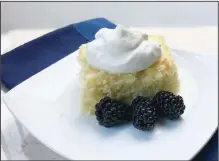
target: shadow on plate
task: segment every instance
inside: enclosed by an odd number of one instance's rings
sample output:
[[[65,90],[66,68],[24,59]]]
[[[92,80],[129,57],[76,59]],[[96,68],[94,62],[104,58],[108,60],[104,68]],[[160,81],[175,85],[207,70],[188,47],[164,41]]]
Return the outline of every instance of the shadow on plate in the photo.
[[[181,126],[183,124],[184,120],[182,118],[173,121],[165,119],[163,120],[159,120],[157,124],[153,130],[151,131],[142,131],[135,128],[133,126],[131,122],[128,124],[117,126],[109,128],[105,128],[105,127],[99,125],[95,117],[96,116],[83,115],[79,115],[76,119],[72,120],[71,126],[77,126],[78,129],[83,131],[85,130],[89,133],[96,133],[94,134],[103,138],[115,137],[115,136],[125,132],[126,133],[132,137],[136,140],[141,141],[148,141],[153,140],[153,138],[157,133],[160,130],[175,130]]]
[[[100,136],[101,137],[112,137],[119,134],[121,132],[129,128],[130,128],[131,124],[126,124],[113,127],[109,128],[104,127],[99,125],[95,117],[96,116],[83,115],[79,115],[78,118],[73,121],[74,126],[81,126],[77,128],[84,128],[88,131],[86,132],[93,132]]]
[[[178,120],[174,120],[160,119],[157,124],[159,127],[159,128],[162,127],[160,128],[167,130],[165,129],[170,130],[175,130],[181,126],[184,122],[183,118],[181,116]]]
[[[183,123],[183,118],[180,118],[180,119],[172,121],[170,120],[165,119],[157,121],[159,122],[157,123],[152,131],[143,131],[136,129],[132,126],[129,131],[130,135],[132,135],[136,140],[143,141],[148,141],[153,140],[153,138],[157,133],[158,131],[162,129],[165,130],[175,130],[180,127]]]
[[[142,141],[140,142],[144,141],[148,141],[152,140],[156,130],[156,127],[154,130],[150,131],[142,131],[137,129],[132,126],[130,129],[130,135],[132,135],[134,139],[138,140],[136,141]]]
[[[106,128],[102,126],[100,126],[95,118],[95,116],[79,116],[77,120],[76,119],[74,124],[76,124],[82,126],[89,132],[91,129],[91,131],[96,133],[99,136],[104,138],[113,137],[116,135],[120,135],[118,134],[124,132],[126,133],[135,139],[141,141],[146,141],[151,140],[154,134],[154,131],[142,131],[135,128],[133,126],[131,122],[127,124],[117,126],[109,128]]]

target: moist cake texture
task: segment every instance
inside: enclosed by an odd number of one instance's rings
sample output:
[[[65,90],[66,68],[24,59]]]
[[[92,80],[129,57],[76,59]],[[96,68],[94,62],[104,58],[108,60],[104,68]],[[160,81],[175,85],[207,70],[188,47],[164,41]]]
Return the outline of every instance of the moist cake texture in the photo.
[[[137,96],[153,97],[158,91],[169,91],[175,94],[178,92],[179,87],[179,83],[177,69],[176,65],[173,59],[169,49],[165,43],[164,37],[157,35],[148,35],[148,39],[157,41],[161,45],[161,49],[162,55],[156,62],[146,69],[141,71],[130,73],[120,74],[116,74],[108,73],[98,69],[95,69],[88,64],[86,60],[85,54],[86,50],[86,44],[82,45],[79,50],[78,61],[81,67],[80,75],[81,95],[81,107],[82,111],[87,113],[94,114],[95,110],[95,104],[100,101],[100,99],[106,96],[129,103]]]

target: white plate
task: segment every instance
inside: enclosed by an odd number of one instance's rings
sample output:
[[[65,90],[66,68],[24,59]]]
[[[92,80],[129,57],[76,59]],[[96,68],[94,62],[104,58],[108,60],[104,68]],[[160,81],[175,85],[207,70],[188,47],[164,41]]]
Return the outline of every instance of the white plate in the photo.
[[[209,139],[217,128],[218,108],[217,100],[218,96],[217,89],[217,57],[210,57],[173,50],[172,52],[178,66],[181,83],[181,88],[180,93],[184,98],[187,107],[182,119],[174,122],[168,121],[157,125],[153,132],[143,132],[133,128],[131,125],[109,129],[99,126],[94,117],[84,116],[79,113],[80,92],[78,78],[79,66],[76,61],[76,53],[73,53],[22,83],[7,93],[4,98],[6,104],[10,110],[26,127],[34,136],[50,148],[69,159],[81,160],[84,159],[95,160],[99,159],[118,160],[122,159],[125,160],[185,160],[191,159],[205,144]]]

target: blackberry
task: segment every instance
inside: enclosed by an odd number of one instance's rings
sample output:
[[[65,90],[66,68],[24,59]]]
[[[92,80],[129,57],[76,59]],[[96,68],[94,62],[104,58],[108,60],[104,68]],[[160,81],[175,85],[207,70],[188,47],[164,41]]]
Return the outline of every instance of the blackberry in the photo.
[[[134,110],[133,115],[133,123],[134,127],[140,130],[146,131],[147,130],[152,130],[157,119],[157,113],[156,108],[153,107],[150,100],[147,98],[140,96],[139,96],[132,101],[132,106]]]
[[[98,120],[99,124],[105,127],[110,127],[126,123],[132,120],[132,108],[125,104],[117,100],[113,99],[112,99],[109,97],[104,97],[104,98],[100,100],[100,102],[96,104],[95,109],[96,109],[95,111],[96,119]]]
[[[184,113],[185,107],[183,99],[181,96],[176,96],[172,93],[167,91],[159,91],[154,97],[152,101],[153,106],[156,107],[159,111],[160,116],[166,117],[171,120],[173,120],[177,119]]]
[[[134,110],[135,108],[139,102],[146,100],[145,99],[145,97],[141,96],[137,96],[132,102],[131,106],[132,106]]]

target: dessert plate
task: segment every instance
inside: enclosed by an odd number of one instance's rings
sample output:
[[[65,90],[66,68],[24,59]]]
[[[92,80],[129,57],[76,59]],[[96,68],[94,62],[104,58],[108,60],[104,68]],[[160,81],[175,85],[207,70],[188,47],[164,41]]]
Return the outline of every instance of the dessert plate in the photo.
[[[39,140],[54,151],[71,160],[98,160],[100,159],[107,160],[187,160],[192,159],[208,141],[217,128],[218,110],[218,106],[217,101],[218,97],[217,88],[217,56],[207,56],[180,51],[172,50],[172,53],[177,65],[181,84],[180,93],[184,98],[186,106],[186,110],[181,120],[175,121],[169,121],[159,122],[155,129],[151,132],[143,132],[133,128],[132,124],[113,128],[106,128],[99,126],[94,117],[80,113],[79,105],[80,103],[80,92],[78,74],[80,68],[76,59],[77,52],[73,53],[47,68],[19,85],[10,91],[5,95],[4,100],[8,108],[21,123]]]

